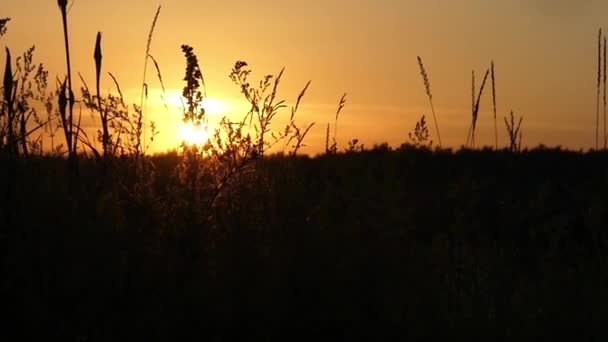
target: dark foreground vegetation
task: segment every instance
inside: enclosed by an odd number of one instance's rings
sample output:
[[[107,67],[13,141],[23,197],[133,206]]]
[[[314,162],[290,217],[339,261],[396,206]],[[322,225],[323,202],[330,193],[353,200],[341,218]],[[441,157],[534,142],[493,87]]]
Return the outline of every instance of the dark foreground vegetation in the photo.
[[[130,161],[117,162],[115,186],[101,188],[91,160],[80,159],[78,179],[70,187],[64,182],[65,160],[40,158],[2,163],[1,188],[15,191],[2,197],[2,309],[7,316],[2,333],[25,339],[49,337],[65,340],[111,341],[124,340],[320,340],[425,340],[431,337],[471,337],[516,340],[566,336],[574,340],[598,340],[606,337],[605,325],[608,314],[608,205],[608,156],[604,153],[579,153],[542,149],[519,153],[463,150],[456,153],[404,147],[395,151],[379,146],[373,150],[316,157],[268,157],[258,159],[240,181],[228,184],[210,207],[206,193],[191,193],[175,177],[178,155],[152,157],[145,188],[130,181]]]

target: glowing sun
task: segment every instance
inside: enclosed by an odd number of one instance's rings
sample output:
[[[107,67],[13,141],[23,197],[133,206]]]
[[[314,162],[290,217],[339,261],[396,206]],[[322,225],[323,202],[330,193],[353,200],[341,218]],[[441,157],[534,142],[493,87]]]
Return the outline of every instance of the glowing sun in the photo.
[[[206,126],[203,124],[197,124],[190,122],[186,123],[182,123],[179,127],[178,132],[178,137],[180,141],[189,145],[201,145],[206,143],[209,138],[209,133]]]

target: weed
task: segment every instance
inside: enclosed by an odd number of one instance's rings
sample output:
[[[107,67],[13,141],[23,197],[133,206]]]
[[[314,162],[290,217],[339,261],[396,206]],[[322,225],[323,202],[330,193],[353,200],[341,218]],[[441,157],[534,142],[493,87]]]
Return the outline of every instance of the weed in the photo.
[[[283,136],[286,137],[285,147],[289,146],[293,141],[292,149],[290,153],[292,155],[296,155],[299,149],[306,146],[303,142],[306,136],[315,123],[314,122],[310,123],[307,127],[301,128],[296,125],[295,118],[300,103],[307,90],[310,85],[311,81],[309,81],[302,90],[298,96],[295,106],[291,110],[290,120],[283,133]]]
[[[497,125],[497,118],[496,97],[495,78],[495,74],[494,61],[492,61],[491,64],[491,72],[492,92],[493,112],[494,124],[495,146],[495,150],[498,150]]]
[[[521,124],[524,117],[520,117],[516,125],[513,110],[510,113],[510,119],[508,122],[506,116],[504,119],[509,138],[510,143],[509,150],[512,152],[520,152],[522,144],[522,139]]]
[[[330,147],[329,144],[329,123],[328,123],[326,135],[326,153],[337,153],[338,149],[338,142],[337,137],[338,129],[338,123],[339,115],[346,104],[346,97],[347,93],[344,93],[341,98],[339,102],[338,107],[335,114],[334,131],[333,141]]]
[[[438,125],[437,120],[435,113],[432,97],[431,87],[429,77],[427,73],[421,58],[418,55],[417,59],[423,81],[425,89],[431,108],[431,110],[435,124],[435,128],[436,128],[439,146],[441,148],[442,144]]]
[[[479,111],[479,107],[484,88],[489,74],[489,70],[486,70],[486,72],[481,85],[479,91],[476,95],[474,70],[472,76],[472,100],[473,98],[472,107],[472,120],[467,139],[467,146],[475,146],[475,132],[478,116]]]
[[[431,148],[433,141],[429,137],[429,133],[426,124],[425,116],[423,114],[421,118],[416,124],[413,132],[407,133],[411,143],[416,147],[426,147]]]
[[[10,18],[1,18],[0,21],[0,37],[2,37],[5,33],[6,35],[7,28],[7,24],[9,20],[10,22]]]
[[[596,98],[596,130],[595,145],[596,151],[599,147],[599,125],[600,103],[600,90],[602,75],[602,30],[600,27],[598,35],[597,47],[598,51],[597,78],[597,84],[596,91],[597,89]]]

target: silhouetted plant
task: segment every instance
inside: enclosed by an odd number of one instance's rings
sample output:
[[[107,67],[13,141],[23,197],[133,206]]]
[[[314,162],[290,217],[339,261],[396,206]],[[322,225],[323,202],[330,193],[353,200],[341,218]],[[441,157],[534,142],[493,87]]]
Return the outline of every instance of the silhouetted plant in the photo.
[[[595,147],[596,151],[599,147],[599,126],[600,104],[600,92],[602,76],[602,29],[600,28],[598,33],[597,48],[597,59],[598,57],[597,69],[596,104],[596,128]]]
[[[10,18],[1,18],[0,21],[0,37],[2,37],[5,33],[6,35],[7,28],[7,24],[9,20],[10,22]]]
[[[198,125],[202,124],[205,118],[205,110],[202,106],[203,94],[206,96],[205,84],[203,75],[199,65],[197,56],[193,53],[193,48],[187,45],[182,45],[182,51],[186,58],[186,69],[184,79],[186,83],[183,89],[182,95],[186,101],[186,108],[184,108],[183,117],[183,122]]]
[[[110,144],[110,137],[108,125],[109,124],[108,111],[102,109],[100,87],[102,62],[101,32],[97,33],[95,48],[94,52],[94,56],[96,71],[96,88],[97,100],[98,108],[102,130],[101,131],[101,139],[100,139],[102,146],[104,158],[106,158],[111,155]]]
[[[0,112],[0,150],[4,150],[14,156],[22,156],[26,157],[33,151],[37,154],[41,154],[42,146],[42,135],[40,131],[47,123],[49,119],[41,116],[38,110],[40,104],[47,106],[50,98],[47,93],[48,79],[48,73],[41,64],[33,64],[33,55],[35,48],[32,47],[15,60],[16,68],[13,73],[11,54],[8,48],[6,50],[7,54],[2,93],[3,100]]]
[[[257,87],[251,86],[248,80],[251,70],[246,68],[248,66],[246,62],[241,61],[237,61],[230,75],[231,80],[241,88],[241,92],[249,103],[251,107],[247,115],[250,127],[252,126],[256,134],[257,139],[256,143],[259,154],[263,156],[265,151],[273,146],[285,137],[281,135],[275,135],[270,129],[271,122],[278,113],[280,109],[286,107],[284,100],[277,100],[277,89],[284,71],[283,67],[277,76],[267,75],[262,78]],[[265,136],[270,133],[272,139],[270,142]]]
[[[72,77],[70,53],[69,35],[67,15],[68,15],[68,0],[58,0],[58,5],[61,13],[62,19],[64,39],[67,73],[66,80],[62,83],[61,90],[59,97],[59,110],[60,110],[66,143],[68,149],[69,159],[73,161],[76,156],[77,152],[78,134],[80,130],[80,126],[74,124],[73,108],[75,103],[72,82]],[[72,169],[77,165],[73,162],[70,163]],[[77,132],[73,132],[75,128]]]
[[[138,158],[143,155],[144,151],[154,140],[157,134],[155,122],[151,121],[149,127],[151,134],[148,141],[142,142],[142,138],[144,130],[142,117],[143,115],[141,108],[135,104],[128,106],[125,102],[119,86],[114,76],[110,74],[117,88],[118,96],[109,93],[105,96],[93,96],[90,91],[85,80],[81,77],[82,86],[81,91],[84,105],[88,108],[95,112],[99,112],[102,119],[107,125],[107,133],[101,130],[97,130],[97,142],[101,143],[104,149],[104,156],[109,157],[118,156]],[[99,157],[101,155],[97,150],[84,131],[79,139]]]
[[[479,107],[484,88],[489,74],[489,70],[486,70],[486,72],[481,85],[479,91],[476,96],[475,81],[475,75],[473,70],[472,77],[472,97],[473,101],[472,106],[472,120],[467,139],[467,146],[475,146],[475,132],[478,116],[479,111]]]
[[[421,58],[418,55],[417,59],[423,81],[425,89],[431,108],[431,110],[435,124],[436,129],[438,138],[439,146],[440,148],[442,145],[437,119],[435,113],[432,97],[431,87],[429,77],[427,73]]]
[[[330,152],[329,142],[330,130],[330,125],[328,122],[326,126],[325,144],[325,152],[326,154]]]
[[[498,140],[497,135],[498,137],[497,128],[497,117],[496,113],[497,113],[496,99],[495,74],[494,61],[492,61],[491,64],[491,72],[492,92],[493,112],[494,124],[495,146],[495,150],[498,150]]]
[[[606,139],[606,87],[606,37],[604,37],[604,42],[603,63],[603,87],[602,87],[604,91],[604,150],[608,147],[607,145],[608,141]]]
[[[303,142],[306,136],[315,123],[311,123],[303,129],[296,125],[295,118],[301,100],[305,94],[311,82],[309,81],[302,90],[298,96],[296,102],[295,106],[291,108],[291,113],[289,122],[286,126],[282,136],[286,138],[285,147],[290,145],[293,141],[293,145],[291,145],[292,150],[290,152],[291,155],[296,155],[300,148],[307,146],[303,144]]]
[[[516,125],[513,110],[510,113],[510,119],[508,122],[506,116],[504,119],[510,143],[509,150],[512,152],[519,152],[521,149],[522,139],[521,124],[524,117],[520,117]]]
[[[365,148],[364,144],[359,144],[359,139],[355,139],[357,138],[350,140],[347,143],[347,148],[345,148],[345,151],[348,152],[362,152],[366,149]]]
[[[147,123],[146,122],[146,104],[145,100],[147,100],[148,94],[147,72],[148,60],[152,59],[154,63],[155,67],[157,71],[157,75],[159,80],[164,94],[165,90],[160,71],[158,64],[154,58],[150,53],[151,46],[154,33],[157,24],[161,9],[161,5],[159,5],[154,16],[149,32],[146,45],[143,74],[142,81],[142,85],[140,101],[139,108],[141,108],[141,117],[142,123],[136,124],[141,127],[145,127]],[[145,130],[142,132],[144,142],[146,139]],[[145,146],[144,151],[145,153]]]
[[[13,78],[12,65],[10,50],[6,47],[6,63],[3,81],[3,93],[4,97],[2,114],[6,117],[6,131],[3,135],[3,138],[7,140],[4,144],[8,150],[9,154],[13,155],[17,155],[16,142],[14,128],[14,120],[15,122],[14,113],[14,95],[16,91],[15,82]]]
[[[426,123],[425,117],[423,114],[421,118],[416,124],[413,132],[409,132],[408,134],[410,141],[414,146],[419,147],[428,147],[428,148],[432,147],[433,142],[430,137]]]
[[[337,153],[338,149],[338,143],[337,132],[339,115],[344,107],[346,103],[346,97],[347,93],[344,93],[341,98],[339,102],[338,107],[335,114],[334,133],[331,146],[328,146],[329,142],[329,123],[327,127],[326,138],[326,153]]]

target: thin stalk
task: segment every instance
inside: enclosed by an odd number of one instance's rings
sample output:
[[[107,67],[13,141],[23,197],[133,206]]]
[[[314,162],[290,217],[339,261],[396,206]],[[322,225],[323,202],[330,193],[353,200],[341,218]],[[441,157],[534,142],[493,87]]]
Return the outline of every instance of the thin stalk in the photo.
[[[603,62],[604,66],[604,113],[604,151],[606,148],[606,37],[604,37],[604,58]]]
[[[67,14],[67,0],[58,0],[58,5],[61,11],[63,28],[66,57],[67,75],[68,108],[67,125],[67,133],[66,140],[68,147],[70,158],[74,157],[77,145],[77,139],[73,139],[73,111],[74,99],[72,83],[71,63],[70,54],[68,29]]]
[[[109,151],[109,136],[107,115],[107,111],[103,111],[100,90],[102,62],[101,34],[99,31],[97,34],[95,49],[94,52],[94,57],[96,69],[96,91],[97,95],[98,109],[100,114],[100,118],[102,126],[102,144],[104,157],[108,157]]]
[[[146,81],[147,67],[150,54],[150,50],[154,31],[161,9],[161,5],[159,5],[155,14],[149,33],[146,46],[146,50],[144,64],[141,95],[140,102],[140,107],[142,111],[144,129],[143,130],[143,140],[146,141],[146,135],[145,131],[146,123],[146,112],[144,109],[144,97],[147,98],[148,88]]]
[[[14,119],[13,106],[15,95],[13,97],[14,91],[17,87],[13,78],[11,56],[10,51],[7,46],[6,51],[6,63],[3,82],[3,90],[4,94],[5,104],[7,119],[7,146],[11,155],[16,155],[16,150],[14,147],[14,143],[15,139],[13,117]]]
[[[495,146],[495,150],[499,149],[498,148],[497,135],[497,116],[496,99],[495,78],[495,74],[494,63],[492,60],[491,65],[491,73],[492,89],[493,111],[494,120]]]
[[[472,70],[472,76],[471,81],[472,79],[471,86],[471,112],[472,116],[473,116],[475,105],[475,95],[476,91],[475,82],[475,72],[476,71]],[[471,123],[469,130],[467,134],[466,146],[468,147],[470,143],[471,132],[473,124]]]
[[[596,132],[595,147],[597,151],[599,144],[599,111],[600,93],[601,71],[602,60],[601,49],[602,34],[602,30],[600,27],[598,37],[598,52],[597,83],[596,106]]]
[[[326,132],[325,145],[325,149],[326,155],[329,151],[329,136],[330,124],[328,123],[326,127]]]
[[[429,100],[434,121],[437,133],[438,138],[439,146],[441,149],[442,143],[439,130],[433,103],[431,90],[429,78],[422,61],[420,57],[419,56],[417,57],[421,75],[423,79],[424,84],[426,93]]]
[[[335,115],[334,137],[334,147],[337,149],[338,138],[337,133],[338,125],[338,121],[339,115],[346,103],[346,97],[347,93],[344,93],[341,98],[339,104],[338,108]]]
[[[477,95],[477,99],[473,108],[472,118],[471,133],[471,145],[474,146],[475,144],[475,133],[476,125],[478,117],[479,107],[482,94],[489,74],[489,70],[486,70],[486,72],[482,82],[481,86]]]

